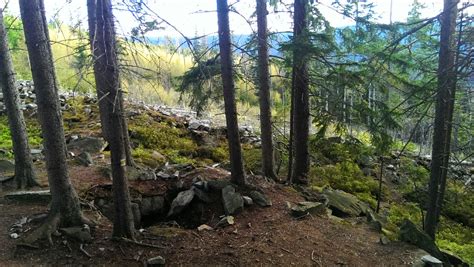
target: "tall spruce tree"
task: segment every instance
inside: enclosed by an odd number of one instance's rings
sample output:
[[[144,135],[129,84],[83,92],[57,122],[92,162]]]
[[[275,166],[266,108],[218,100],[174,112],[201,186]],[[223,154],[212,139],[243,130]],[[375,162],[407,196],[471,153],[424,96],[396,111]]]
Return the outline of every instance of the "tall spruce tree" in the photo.
[[[3,97],[3,102],[5,103],[13,147],[15,162],[15,174],[14,179],[18,188],[28,188],[38,185],[31,156],[25,122],[20,106],[20,100],[16,84],[12,60],[9,49],[6,29],[4,24],[3,11],[4,10],[0,9],[0,87],[2,87]]]
[[[231,43],[229,20],[229,9],[227,0],[217,0],[218,26],[219,43],[221,63],[221,73],[224,95],[224,100],[228,142],[229,148],[231,167],[231,178],[233,183],[240,184],[246,184],[246,179],[244,171],[238,124],[237,113],[235,99],[235,89],[233,77],[233,73]]]
[[[300,184],[307,183],[307,177],[309,170],[309,152],[308,148],[309,132],[309,90],[308,59],[306,50],[308,39],[308,27],[307,16],[308,0],[295,0],[294,5],[293,56],[292,90],[291,117],[290,151],[291,155],[290,182]]]
[[[267,0],[257,0],[257,12],[258,38],[258,86],[259,90],[260,112],[261,139],[262,141],[262,170],[264,175],[275,180],[277,178],[275,173],[274,164],[272,127],[271,112],[270,84],[269,61],[267,19]]]
[[[57,227],[80,226],[89,221],[82,216],[78,197],[70,181],[68,171],[66,159],[66,147],[63,127],[63,123],[58,94],[58,86],[54,66],[45,14],[44,0],[20,0],[20,8],[26,42],[37,99],[38,111],[38,118],[41,125],[49,185],[52,197],[48,219],[45,224],[30,236],[27,240],[32,241],[38,238],[47,237],[51,243],[51,234],[55,232]]]
[[[455,33],[457,10],[457,1],[453,0],[445,0],[444,3],[443,13],[441,17],[441,25],[440,44],[437,77],[437,92],[432,153],[431,169],[429,187],[428,207],[425,222],[425,232],[434,239],[435,237],[446,184],[447,169],[449,164],[451,135],[456,84],[456,70],[455,66],[456,48]]]
[[[92,44],[95,57],[94,60],[94,70],[97,86],[107,94],[104,99],[108,117],[109,127],[108,140],[110,144],[111,152],[111,162],[113,182],[114,212],[114,220],[113,237],[121,237],[134,238],[134,224],[127,179],[125,174],[126,160],[124,135],[122,93],[120,89],[119,78],[119,68],[117,56],[116,36],[112,8],[111,0],[97,0],[95,4],[95,25],[91,25],[90,29],[95,29],[96,31]]]

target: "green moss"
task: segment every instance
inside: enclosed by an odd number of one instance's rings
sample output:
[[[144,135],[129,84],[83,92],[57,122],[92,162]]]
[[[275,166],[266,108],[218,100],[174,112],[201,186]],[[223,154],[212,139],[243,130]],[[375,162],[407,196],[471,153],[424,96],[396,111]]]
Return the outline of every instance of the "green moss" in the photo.
[[[359,199],[368,203],[373,207],[375,207],[376,203],[375,197],[378,192],[378,183],[370,177],[364,176],[364,175],[357,164],[350,162],[344,162],[333,165],[328,165],[320,167],[312,167],[310,174],[310,183],[312,187],[320,187],[329,186],[332,188],[341,190],[353,194],[359,198]]]
[[[13,145],[9,126],[8,121],[6,116],[0,116],[0,148],[7,151],[6,158],[13,158]],[[26,124],[27,126],[27,131],[28,135],[29,143],[31,147],[38,147],[42,144],[41,129],[38,122],[35,120],[27,120]]]
[[[156,168],[166,163],[166,159],[161,159],[156,156],[153,155],[153,150],[143,148],[143,146],[140,146],[132,150],[132,155],[135,160],[140,163],[148,166],[154,168]]]
[[[342,140],[342,138],[335,137],[329,138],[325,138],[321,139],[316,136],[311,136],[309,146],[311,155],[314,157],[317,164],[322,165],[345,162],[349,161],[352,162],[365,162],[368,157],[373,153],[372,148],[355,138],[349,138],[346,140]]]
[[[244,163],[244,168],[245,166],[246,171],[249,171],[253,173],[261,173],[262,167],[262,154],[261,149],[256,148],[249,146],[243,146],[243,151],[242,151]]]

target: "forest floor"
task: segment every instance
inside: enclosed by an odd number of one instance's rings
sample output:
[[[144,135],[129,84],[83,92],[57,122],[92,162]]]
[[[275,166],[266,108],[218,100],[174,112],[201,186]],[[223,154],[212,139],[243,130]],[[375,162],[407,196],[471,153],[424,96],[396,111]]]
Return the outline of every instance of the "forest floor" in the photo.
[[[70,240],[66,241],[61,237],[55,237],[53,246],[43,246],[38,249],[32,249],[17,247],[19,241],[9,237],[9,228],[20,218],[47,211],[47,206],[31,203],[19,203],[6,200],[2,197],[9,190],[0,191],[0,266],[39,265],[129,265],[138,266],[143,265],[150,258],[158,256],[165,257],[167,265],[225,265],[252,266],[256,265],[301,266],[393,266],[412,265],[420,256],[420,249],[400,242],[391,242],[384,245],[380,243],[380,234],[369,227],[364,218],[347,220],[330,218],[326,216],[307,216],[298,220],[290,215],[286,201],[293,203],[304,200],[296,191],[284,185],[268,183],[263,189],[265,193],[273,202],[273,206],[266,208],[251,206],[235,217],[235,224],[224,228],[219,228],[209,231],[205,230],[174,228],[148,228],[136,238],[144,243],[151,244],[162,248],[155,248],[129,243],[119,242],[111,240],[112,223],[95,211],[84,209],[86,216],[96,221],[99,225],[92,230],[93,242],[83,246],[84,252],[79,249],[80,244]],[[110,182],[88,167],[73,166],[71,170],[71,179],[79,192],[89,185]],[[44,173],[39,173],[40,179],[44,185],[46,181]]]

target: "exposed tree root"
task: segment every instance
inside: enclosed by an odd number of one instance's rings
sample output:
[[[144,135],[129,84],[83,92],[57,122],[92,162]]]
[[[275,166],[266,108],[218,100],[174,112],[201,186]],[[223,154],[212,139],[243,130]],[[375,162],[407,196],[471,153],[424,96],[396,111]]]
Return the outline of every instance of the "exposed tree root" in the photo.
[[[36,245],[38,242],[43,240],[47,240],[49,245],[52,246],[53,242],[52,236],[58,231],[60,224],[60,213],[56,213],[54,214],[50,214],[46,219],[41,226],[34,230],[28,235],[21,239],[17,246],[22,247],[37,248],[41,248]],[[85,224],[89,225],[89,226],[93,227],[96,225],[87,218],[83,216],[77,226],[81,226]]]

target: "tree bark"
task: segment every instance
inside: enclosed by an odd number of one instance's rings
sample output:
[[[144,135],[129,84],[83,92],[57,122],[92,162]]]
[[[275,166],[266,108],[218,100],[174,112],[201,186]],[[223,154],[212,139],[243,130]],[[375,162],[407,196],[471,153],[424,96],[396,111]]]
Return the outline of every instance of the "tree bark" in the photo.
[[[58,225],[63,226],[81,225],[87,221],[83,218],[77,194],[72,186],[69,178],[65,153],[66,149],[63,126],[62,113],[61,115],[58,93],[58,88],[49,40],[49,35],[44,12],[44,5],[43,0],[20,0],[20,7],[27,47],[37,99],[39,121],[41,125],[48,177],[49,185],[52,197],[49,218],[59,217]]]
[[[134,224],[128,187],[128,182],[125,176],[125,165],[126,167],[124,136],[123,130],[122,95],[119,84],[119,72],[117,54],[115,31],[112,10],[112,5],[110,0],[97,0],[96,5],[96,25],[91,29],[96,29],[94,52],[96,56],[94,65],[96,81],[100,82],[101,90],[107,94],[103,100],[107,108],[107,112],[110,130],[108,135],[111,151],[111,162],[113,181],[114,209],[115,207],[113,237],[121,237],[134,238]]]
[[[455,59],[455,38],[454,34],[455,30],[457,11],[456,0],[444,0],[444,10],[441,19],[441,28],[439,58],[437,75],[438,79],[437,97],[436,106],[432,151],[431,174],[430,173],[428,207],[425,222],[425,230],[428,235],[435,239],[444,193],[447,171],[449,160],[452,122],[454,104],[451,104],[455,95],[456,82]]]
[[[308,148],[309,130],[309,86],[308,69],[307,65],[308,59],[307,54],[303,51],[304,49],[293,47],[293,94],[292,101],[294,101],[293,108],[293,125],[292,144],[294,153],[291,176],[291,181],[300,184],[306,184],[309,170],[309,152]],[[300,45],[304,44],[308,41],[307,32],[307,10],[308,0],[295,0],[294,5],[294,39],[295,45]]]
[[[232,56],[231,47],[231,42],[229,24],[228,7],[227,0],[217,0],[218,25],[219,43],[221,63],[221,74],[223,85],[225,110],[227,130],[227,136],[228,140],[231,166],[231,179],[233,183],[240,184],[246,184],[246,179],[244,171],[240,140],[237,113],[235,99],[235,90],[233,78]]]
[[[96,65],[97,60],[102,56],[96,48],[97,44],[96,34],[97,30],[96,23],[96,15],[95,13],[97,0],[87,0],[88,18],[89,33],[90,45],[94,61],[94,68],[96,87],[96,92],[98,100],[102,131],[105,140],[109,141],[109,137],[111,129],[109,119],[108,108],[105,99],[108,93],[108,89],[103,76]],[[124,140],[124,149],[127,166],[136,166],[132,156],[130,140],[128,132],[128,124],[125,116],[122,113],[122,129]],[[123,96],[120,100],[121,110],[124,111]]]
[[[270,83],[269,66],[269,58],[267,30],[267,7],[266,0],[257,0],[257,14],[258,36],[258,80],[259,90],[260,112],[261,137],[262,143],[262,170],[264,175],[275,180],[278,178],[275,173],[274,162],[273,143],[271,113]]]
[[[4,103],[6,107],[7,115],[12,139],[15,162],[15,174],[14,179],[18,188],[29,188],[38,185],[31,155],[29,145],[25,122],[20,106],[19,94],[16,85],[15,75],[12,61],[8,45],[8,39],[3,16],[3,10],[0,8],[0,85],[2,88]]]

